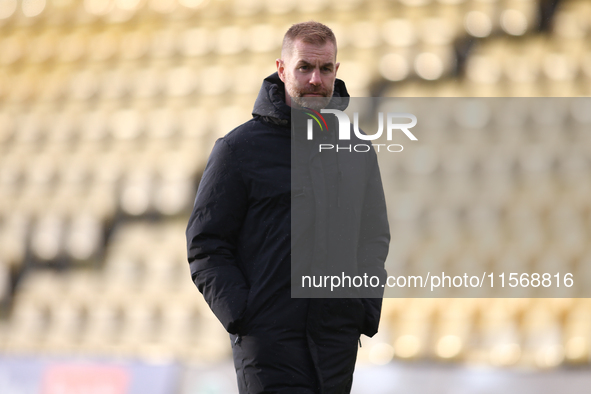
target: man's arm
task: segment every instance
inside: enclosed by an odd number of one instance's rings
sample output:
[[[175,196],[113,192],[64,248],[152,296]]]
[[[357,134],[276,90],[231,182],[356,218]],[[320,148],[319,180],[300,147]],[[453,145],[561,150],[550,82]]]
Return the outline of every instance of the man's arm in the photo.
[[[235,156],[225,139],[219,139],[214,146],[199,186],[192,214],[186,231],[188,258],[192,279],[214,313],[229,333],[235,334],[239,329],[240,319],[245,311],[249,288],[242,272],[237,265],[235,257],[237,241],[247,207],[247,195],[244,183],[237,164]]]
[[[369,276],[376,276],[380,278],[380,283],[384,285],[387,274],[384,266],[389,247],[390,237],[385,198],[376,154],[372,150],[368,170],[368,179],[361,220],[360,237],[358,248],[357,260],[359,265],[359,272],[365,273]],[[366,318],[362,333],[371,337],[377,332],[380,318],[383,293],[384,288],[380,286],[376,288],[365,289],[368,293],[366,297],[361,299],[366,310]]]

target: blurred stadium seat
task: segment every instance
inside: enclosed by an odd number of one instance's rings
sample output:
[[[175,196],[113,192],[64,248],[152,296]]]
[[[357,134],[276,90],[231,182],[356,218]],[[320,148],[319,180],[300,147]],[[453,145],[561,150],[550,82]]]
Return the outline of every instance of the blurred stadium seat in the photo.
[[[255,0],[39,1],[0,1],[0,299],[1,313],[0,348],[4,354],[102,355],[203,362],[228,358],[228,339],[191,282],[185,256],[184,229],[200,176],[214,141],[248,118],[262,79],[272,72],[286,26],[305,19],[325,20],[338,36],[341,75],[354,96],[433,97],[470,96],[499,97],[575,97],[591,95],[591,2],[584,0],[560,1],[548,31],[541,31],[539,0],[358,0],[274,1]],[[397,257],[389,260],[390,268],[410,262],[436,271],[451,265],[498,264],[510,267],[543,267],[559,260],[591,285],[591,182],[591,106],[574,100],[572,106],[545,109],[543,119],[509,117],[506,124],[488,124],[485,114],[475,120],[449,116],[457,131],[448,147],[434,126],[428,139],[438,148],[424,146],[383,172],[397,182],[390,214]],[[554,368],[563,364],[589,364],[591,355],[591,304],[585,299],[507,299],[388,300],[384,304],[383,332],[359,353],[362,361],[383,365],[393,359]],[[444,193],[437,200],[433,196],[436,183]],[[530,184],[516,181],[526,173]],[[574,133],[560,134],[566,124]]]

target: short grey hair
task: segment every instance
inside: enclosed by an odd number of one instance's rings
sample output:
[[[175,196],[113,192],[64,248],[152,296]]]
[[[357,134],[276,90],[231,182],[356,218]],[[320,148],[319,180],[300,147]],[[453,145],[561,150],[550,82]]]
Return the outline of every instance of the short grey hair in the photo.
[[[282,58],[286,56],[287,51],[291,51],[294,42],[299,39],[306,43],[317,45],[322,45],[330,41],[334,45],[335,51],[335,57],[337,48],[336,38],[332,30],[327,26],[321,23],[314,21],[308,21],[292,25],[285,34],[282,46]]]

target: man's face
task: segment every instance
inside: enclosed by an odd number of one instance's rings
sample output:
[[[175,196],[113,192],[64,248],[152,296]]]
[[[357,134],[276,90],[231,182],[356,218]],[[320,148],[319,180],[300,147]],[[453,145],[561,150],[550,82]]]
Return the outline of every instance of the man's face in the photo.
[[[326,107],[333,95],[334,83],[339,65],[336,61],[335,46],[330,42],[320,45],[306,43],[297,39],[293,44],[291,51],[287,51],[283,58],[276,61],[277,68],[280,79],[284,82],[286,90],[286,103],[291,106],[312,108],[318,110]]]

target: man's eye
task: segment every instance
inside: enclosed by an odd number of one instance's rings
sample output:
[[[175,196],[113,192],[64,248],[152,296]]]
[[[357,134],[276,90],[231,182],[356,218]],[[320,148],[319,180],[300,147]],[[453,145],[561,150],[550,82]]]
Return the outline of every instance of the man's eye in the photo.
[[[302,66],[301,65],[300,70],[304,71],[308,70],[308,66]]]

